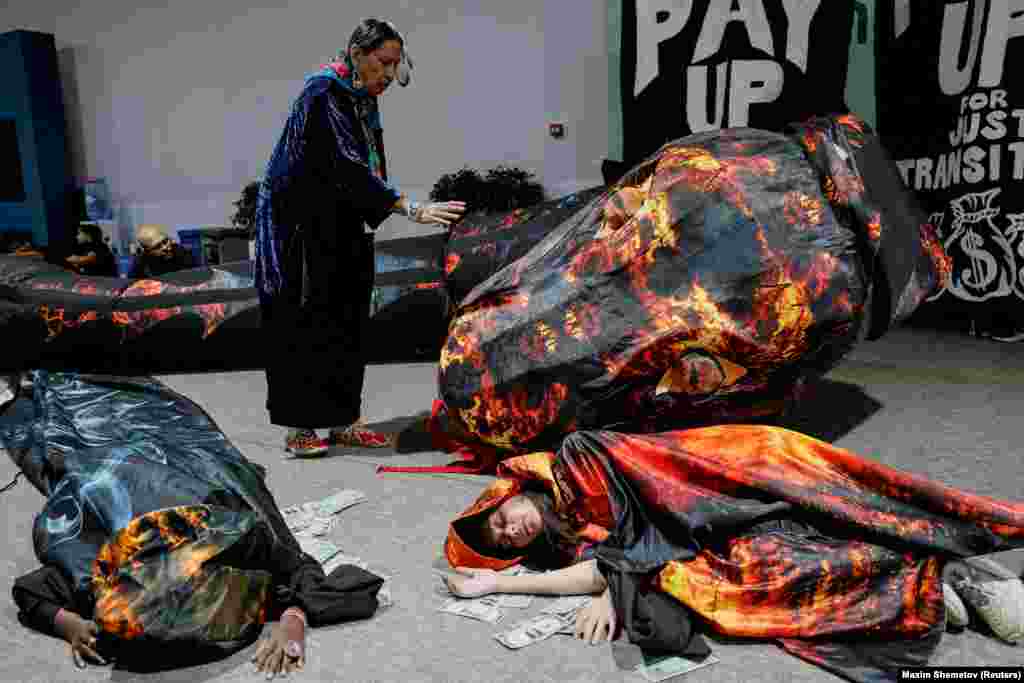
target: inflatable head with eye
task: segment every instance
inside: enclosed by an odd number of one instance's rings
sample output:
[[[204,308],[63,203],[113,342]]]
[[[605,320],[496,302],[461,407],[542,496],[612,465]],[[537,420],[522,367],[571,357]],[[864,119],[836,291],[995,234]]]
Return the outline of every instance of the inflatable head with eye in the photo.
[[[524,255],[476,286],[457,306],[440,359],[438,392],[447,430],[509,454],[554,447],[567,432],[625,424],[642,431],[729,422],[759,421],[780,414],[790,402],[804,379],[829,371],[860,340],[879,337],[889,326],[906,317],[949,276],[949,261],[925,216],[906,189],[874,134],[855,116],[817,118],[794,127],[788,134],[749,129],[726,129],[674,140],[557,224]]]

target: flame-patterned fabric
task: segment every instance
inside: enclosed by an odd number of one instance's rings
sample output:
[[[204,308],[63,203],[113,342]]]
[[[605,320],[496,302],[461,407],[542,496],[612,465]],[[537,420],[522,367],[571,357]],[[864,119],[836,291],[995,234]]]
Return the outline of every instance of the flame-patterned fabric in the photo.
[[[101,548],[94,563],[92,589],[95,599],[94,619],[104,631],[125,640],[144,637],[163,641],[186,640],[198,642],[239,641],[247,638],[266,621],[272,577],[270,572],[215,564],[215,560],[254,526],[257,516],[250,511],[238,512],[214,506],[194,505],[154,511],[135,518]]]
[[[556,512],[586,534],[576,558],[595,557],[604,569],[651,575],[651,585],[674,597],[717,632],[728,636],[776,639],[790,652],[854,680],[880,680],[901,665],[925,665],[946,625],[940,572],[946,558],[985,554],[1024,545],[1024,503],[998,500],[950,487],[916,474],[898,470],[793,431],[770,426],[724,425],[650,434],[581,431],[567,436],[559,452],[539,452],[507,459],[498,466],[499,477],[451,527],[444,549],[451,565],[501,568],[524,558],[500,558],[472,543],[464,525],[472,518],[479,519],[530,480],[553,492]],[[809,526],[763,526],[766,519],[802,521]],[[603,542],[593,527],[605,529]]]
[[[901,249],[900,273],[885,273],[895,304],[886,306],[882,328],[905,317],[949,275],[949,263],[931,228],[900,187],[874,188],[856,164],[860,149],[878,142],[863,122],[852,116],[810,120],[787,135],[751,129],[730,129],[691,136],[668,144],[551,231],[524,256],[480,283],[457,307],[439,362],[439,398],[448,431],[509,455],[554,446],[568,432],[627,423],[640,432],[716,423],[757,421],[782,412],[802,377],[826,372],[869,332],[873,288],[888,233],[911,234]]]
[[[93,606],[93,616],[104,631],[123,640],[218,642],[245,639],[265,618],[272,583],[304,595],[316,588],[324,602],[333,589],[324,587],[321,566],[303,554],[265,483],[265,470],[242,455],[201,407],[150,377],[110,377],[34,371],[31,398],[21,399],[20,418],[0,424],[0,446],[46,499],[33,524],[33,546],[41,564],[58,568],[68,579],[77,604]],[[312,578],[305,585],[307,564],[312,563]],[[333,600],[344,601],[346,596],[335,590]]]
[[[259,300],[244,266],[200,268],[174,272],[158,278],[133,279],[81,276],[35,258],[0,255],[0,327],[12,342],[0,362],[0,367],[22,370],[42,367],[73,368],[92,371],[100,368],[144,365],[153,371],[175,369],[219,346],[234,333],[230,330],[258,312]]]

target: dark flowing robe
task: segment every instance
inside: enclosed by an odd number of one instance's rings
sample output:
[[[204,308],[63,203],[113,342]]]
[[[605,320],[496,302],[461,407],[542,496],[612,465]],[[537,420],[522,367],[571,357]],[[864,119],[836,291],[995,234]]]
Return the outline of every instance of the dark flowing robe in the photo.
[[[363,228],[375,229],[387,218],[400,194],[387,183],[380,125],[363,127],[355,98],[340,81],[323,75],[310,78],[291,111],[260,186],[256,214],[257,233],[255,282],[260,298],[263,328],[267,338],[268,409],[272,423],[291,427],[318,428],[347,425],[359,418],[365,367],[363,345],[369,316],[374,276],[373,236]],[[376,145],[381,163],[380,178],[369,167],[371,144]]]
[[[12,591],[24,624],[53,634],[53,618],[60,607],[95,620],[111,642],[140,641],[208,644],[245,641],[256,634],[263,623],[293,604],[305,609],[311,626],[373,616],[382,579],[353,566],[342,566],[326,577],[320,564],[300,549],[264,480],[266,470],[243,457],[200,407],[151,378],[120,378],[34,372],[31,397],[21,396],[0,415],[0,445],[47,500],[33,527],[33,544],[42,568],[16,580]]]
[[[565,563],[594,557],[612,586],[622,585],[621,576],[677,599],[702,624],[723,635],[778,640],[787,651],[854,681],[886,680],[901,666],[924,666],[946,627],[941,574],[945,559],[990,553],[1024,545],[1024,505],[976,495],[871,461],[813,438],[778,427],[729,425],[643,435],[598,431],[569,434],[558,453],[540,452],[507,459],[498,466],[499,478],[451,526],[444,550],[452,566],[501,568],[522,561],[523,557],[495,557],[481,546],[475,531],[483,516],[528,485],[550,492],[557,513],[576,530],[580,541]],[[621,622],[625,606],[613,590]]]
[[[752,129],[722,130],[675,140],[562,222],[522,257],[475,287],[458,305],[440,359],[437,431],[467,445],[477,460],[464,469],[490,471],[495,459],[555,445],[568,432],[627,424],[637,432],[731,422],[761,422],[781,414],[793,402],[803,381],[831,370],[860,340],[877,338],[908,315],[949,276],[949,261],[930,226],[872,131],[853,115],[815,119],[794,126],[788,135]]]

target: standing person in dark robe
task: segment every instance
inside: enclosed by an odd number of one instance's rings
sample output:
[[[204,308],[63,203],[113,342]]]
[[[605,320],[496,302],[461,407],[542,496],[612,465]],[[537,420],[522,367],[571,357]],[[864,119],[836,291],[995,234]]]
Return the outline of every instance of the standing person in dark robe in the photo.
[[[346,50],[311,76],[297,98],[261,182],[256,211],[257,232],[255,282],[260,297],[263,331],[270,343],[266,372],[268,387],[267,407],[273,424],[289,427],[284,448],[297,456],[325,453],[329,444],[378,448],[390,445],[390,439],[360,424],[365,362],[362,339],[369,319],[375,264],[372,232],[390,215],[398,212],[419,223],[448,225],[465,211],[464,201],[424,203],[412,201],[388,183],[377,99],[396,78],[405,87],[412,66],[405,49],[405,40],[390,22],[365,18],[353,32]],[[327,440],[318,436],[316,429],[330,429]]]

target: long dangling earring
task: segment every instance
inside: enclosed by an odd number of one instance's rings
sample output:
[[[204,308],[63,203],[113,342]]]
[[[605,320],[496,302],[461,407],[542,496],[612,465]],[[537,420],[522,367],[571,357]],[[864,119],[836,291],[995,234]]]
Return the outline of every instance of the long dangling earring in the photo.
[[[356,64],[356,60],[352,57],[351,50],[348,56],[352,71],[352,80],[353,86],[357,89],[363,88],[363,83],[360,77],[358,69]]]

